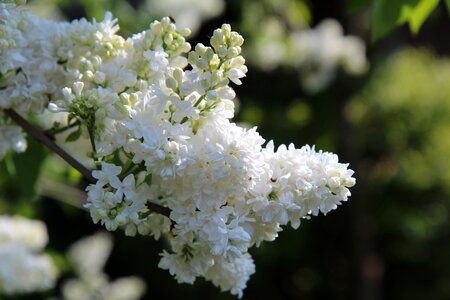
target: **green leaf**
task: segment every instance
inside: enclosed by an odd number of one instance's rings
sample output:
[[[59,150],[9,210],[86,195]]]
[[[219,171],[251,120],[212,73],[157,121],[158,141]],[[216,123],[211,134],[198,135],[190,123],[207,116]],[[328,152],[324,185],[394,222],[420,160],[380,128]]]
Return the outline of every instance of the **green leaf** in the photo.
[[[112,9],[111,1],[105,0],[99,0],[95,1],[87,0],[81,0],[80,2],[84,7],[87,13],[89,18],[93,18],[99,21],[103,20],[105,12],[106,11],[111,11]]]
[[[439,0],[401,0],[396,1],[382,0],[375,0],[372,13],[371,20],[372,33],[371,36],[372,42],[374,42],[385,36],[396,27],[408,23],[410,28],[413,33],[417,33],[424,22],[434,10],[438,6]]]
[[[347,10],[350,14],[351,13],[368,6],[372,4],[373,0],[348,0],[347,3]]]
[[[54,250],[47,250],[46,253],[47,254],[50,256],[53,262],[60,273],[71,271],[72,267],[70,262],[66,257],[66,256]]]
[[[308,5],[303,1],[290,1],[292,2],[287,2],[289,3],[286,7],[285,15],[288,20],[290,24],[297,28],[302,28],[306,26],[311,24],[312,16],[311,17],[311,12]]]
[[[435,10],[439,3],[439,0],[423,0],[414,7],[404,7],[404,11],[408,14],[407,17],[410,29],[415,35],[419,30],[425,21],[431,14]]]
[[[0,161],[0,191],[3,192],[11,179],[15,176],[16,172],[14,164],[12,158],[11,153],[7,153],[4,158]]]
[[[150,174],[146,176],[144,182],[148,184],[150,187],[152,184],[152,175],[150,172]]]
[[[67,142],[71,142],[75,141],[79,139],[82,133],[82,131],[81,126],[78,126],[77,129],[68,135],[65,141]]]
[[[19,154],[15,153],[12,156],[15,168],[14,178],[12,184],[19,195],[19,198],[28,200],[34,196],[35,196],[35,185],[40,173],[41,168],[47,154],[43,146],[30,138],[26,139],[28,144],[27,151]]]
[[[450,0],[445,0],[446,5],[449,12],[450,14]]]
[[[395,1],[395,3],[391,3],[387,0],[375,0],[372,8],[371,21],[371,39],[373,43],[386,35],[397,26],[397,22],[399,14],[400,8],[398,1]]]

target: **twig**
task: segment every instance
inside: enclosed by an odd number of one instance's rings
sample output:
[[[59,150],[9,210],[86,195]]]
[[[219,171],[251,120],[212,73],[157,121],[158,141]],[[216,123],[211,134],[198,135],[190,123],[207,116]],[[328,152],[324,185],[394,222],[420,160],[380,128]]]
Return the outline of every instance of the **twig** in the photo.
[[[80,125],[80,123],[81,122],[77,121],[73,123],[63,127],[59,128],[52,128],[48,130],[44,131],[43,132],[48,136],[53,139],[55,135],[63,132],[76,126]]]
[[[36,128],[20,115],[12,109],[7,109],[3,111],[7,115],[26,131],[30,135],[35,139],[43,144],[53,151],[68,163],[74,168],[79,171],[88,182],[95,184],[97,180],[91,175],[91,171],[85,167],[64,150],[53,141],[51,137],[50,137],[40,130]],[[152,211],[163,215],[169,217],[170,213],[170,209],[157,204],[148,202],[147,204],[149,209]]]
[[[53,151],[62,158],[74,168],[80,172],[86,180],[87,179],[90,183],[95,183],[96,179],[91,175],[91,171],[85,167],[54,142],[50,137],[43,132],[39,130],[32,125],[25,119],[15,111],[11,109],[7,109],[3,111],[29,134],[35,139],[43,144]]]
[[[170,219],[170,214],[171,210],[168,208],[151,202],[147,202],[146,204],[149,209],[153,212],[158,213],[167,217]],[[173,223],[172,219],[171,222]]]

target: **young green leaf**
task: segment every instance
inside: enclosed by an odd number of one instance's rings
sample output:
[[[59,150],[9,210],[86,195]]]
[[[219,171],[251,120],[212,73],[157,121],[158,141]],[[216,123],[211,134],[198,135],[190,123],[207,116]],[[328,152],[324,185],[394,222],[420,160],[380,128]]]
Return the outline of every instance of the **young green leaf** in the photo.
[[[47,153],[42,144],[39,143],[28,137],[27,141],[28,147],[26,152],[18,154],[14,153],[12,157],[15,169],[15,178],[10,178],[13,179],[11,183],[21,199],[31,199],[34,194],[35,196],[35,185],[39,176],[41,168],[46,157]]]
[[[413,6],[407,4],[402,7],[401,18],[408,22],[410,29],[415,35],[419,30],[425,21],[431,14],[439,4],[439,0],[423,0]]]
[[[371,35],[372,42],[374,42],[385,36],[389,33],[396,27],[407,23],[414,34],[417,33],[425,21],[431,14],[439,4],[439,0],[403,0],[399,1],[379,0],[374,0],[373,9],[371,19],[372,32]]]
[[[446,6],[450,14],[450,0],[445,0]]]
[[[77,130],[76,130],[68,135],[65,141],[67,142],[71,142],[75,141],[79,139],[82,133],[82,131],[81,126],[78,126]]]

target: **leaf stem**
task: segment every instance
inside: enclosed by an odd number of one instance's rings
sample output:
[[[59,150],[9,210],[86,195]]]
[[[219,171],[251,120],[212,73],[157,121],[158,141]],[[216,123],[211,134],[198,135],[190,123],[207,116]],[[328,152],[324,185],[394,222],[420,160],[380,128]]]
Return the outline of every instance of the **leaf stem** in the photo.
[[[67,130],[75,127],[78,125],[80,125],[80,123],[81,122],[77,121],[73,123],[63,127],[59,128],[52,128],[48,130],[44,131],[44,133],[48,136],[53,138],[54,136],[55,135],[63,132]]]

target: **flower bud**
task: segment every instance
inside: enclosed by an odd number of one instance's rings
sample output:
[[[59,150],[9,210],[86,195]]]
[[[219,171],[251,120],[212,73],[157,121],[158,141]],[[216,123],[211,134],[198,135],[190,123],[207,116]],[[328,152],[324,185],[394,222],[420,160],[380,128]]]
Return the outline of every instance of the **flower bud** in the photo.
[[[180,33],[182,36],[186,37],[190,36],[191,32],[192,31],[188,28],[185,28],[181,30]]]
[[[173,90],[174,91],[178,90],[177,89],[177,82],[174,78],[170,77],[168,77],[165,82],[167,87]]]
[[[231,32],[230,37],[230,41],[233,46],[242,46],[244,39],[239,33],[235,32]]]
[[[182,83],[183,77],[183,70],[179,68],[176,68],[173,72],[173,76],[175,80],[176,80],[178,85]]]
[[[75,94],[77,98],[80,98],[82,90],[83,90],[84,84],[84,83],[80,81],[73,83],[73,87],[72,87]]]
[[[173,40],[173,35],[171,34],[167,34],[164,38],[164,43],[168,45],[172,44]]]
[[[105,74],[103,72],[99,71],[95,72],[95,73],[93,77],[95,83],[100,85],[104,83],[106,78]]]
[[[198,54],[198,55],[203,56],[205,53],[207,49],[207,47],[200,43],[198,44],[197,44],[195,48],[195,52],[199,53]]]

